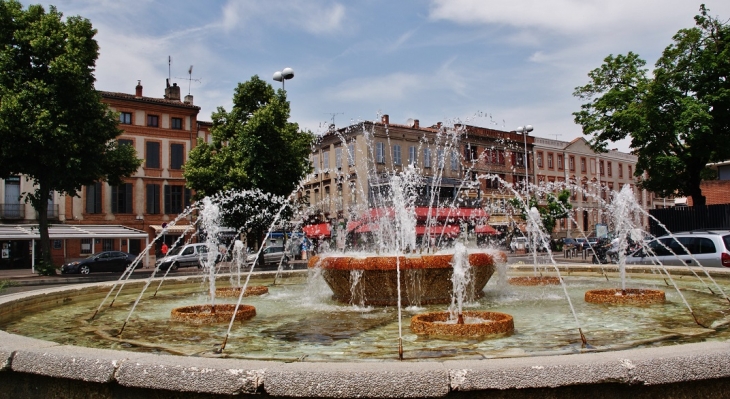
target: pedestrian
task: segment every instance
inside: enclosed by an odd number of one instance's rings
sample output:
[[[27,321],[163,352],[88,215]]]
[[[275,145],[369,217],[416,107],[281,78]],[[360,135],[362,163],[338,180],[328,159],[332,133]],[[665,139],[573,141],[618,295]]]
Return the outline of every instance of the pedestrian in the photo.
[[[163,257],[166,256],[167,252],[168,252],[168,248],[167,244],[163,242],[161,249],[161,252]]]

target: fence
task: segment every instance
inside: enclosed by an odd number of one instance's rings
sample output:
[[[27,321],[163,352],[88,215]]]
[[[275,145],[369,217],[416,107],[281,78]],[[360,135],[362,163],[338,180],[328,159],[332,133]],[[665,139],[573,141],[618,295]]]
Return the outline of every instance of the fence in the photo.
[[[654,209],[649,211],[650,215],[654,217],[649,220],[651,234],[657,236],[666,234],[668,229],[671,232],[688,231],[702,229],[730,229],[730,204],[723,204],[719,205],[709,205],[704,208],[692,207],[679,207],[659,209]],[[663,228],[659,223],[665,226]]]

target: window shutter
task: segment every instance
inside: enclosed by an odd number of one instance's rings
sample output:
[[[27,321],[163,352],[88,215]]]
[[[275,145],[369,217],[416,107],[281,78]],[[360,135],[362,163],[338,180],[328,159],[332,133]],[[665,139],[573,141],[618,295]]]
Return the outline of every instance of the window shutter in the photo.
[[[101,190],[102,186],[101,182],[97,182],[96,184],[95,182],[95,200],[94,204],[95,212],[93,213],[101,213],[102,206],[101,205]]]
[[[112,186],[111,189],[111,197],[112,195],[111,201],[112,213],[119,213],[118,205],[118,197],[119,191],[117,186]]]
[[[168,215],[171,211],[171,193],[170,186],[168,185],[164,185],[164,213]]]
[[[130,214],[132,213],[132,202],[133,198],[132,193],[132,184],[128,183],[126,184],[125,185],[125,207],[124,212]]]

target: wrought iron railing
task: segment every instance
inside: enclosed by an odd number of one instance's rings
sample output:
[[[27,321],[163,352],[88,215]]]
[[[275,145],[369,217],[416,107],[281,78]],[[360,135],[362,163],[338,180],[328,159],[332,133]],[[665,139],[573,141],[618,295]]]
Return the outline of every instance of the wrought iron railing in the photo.
[[[0,218],[5,219],[22,219],[25,217],[24,212],[24,204],[19,204],[0,204]]]

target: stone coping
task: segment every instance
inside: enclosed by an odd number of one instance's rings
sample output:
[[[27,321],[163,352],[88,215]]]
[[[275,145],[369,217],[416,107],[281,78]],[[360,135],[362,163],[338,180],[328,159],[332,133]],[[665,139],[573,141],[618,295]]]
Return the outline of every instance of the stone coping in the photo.
[[[105,384],[115,383],[123,387],[130,387],[228,395],[263,393],[277,397],[441,397],[453,392],[475,392],[489,390],[515,390],[615,384],[631,387],[730,378],[730,342],[704,342],[665,347],[632,349],[620,351],[479,360],[343,362],[301,362],[295,363],[149,354],[70,346],[16,335],[0,331],[0,373],[22,373]],[[52,294],[91,288],[110,284],[87,284],[82,286],[64,287],[0,296],[0,309],[23,299],[39,299]]]

